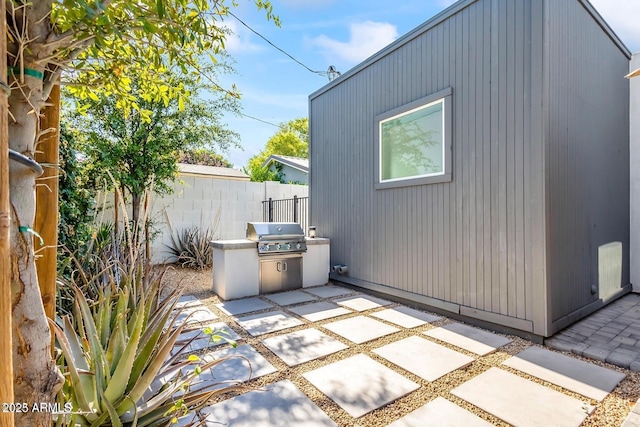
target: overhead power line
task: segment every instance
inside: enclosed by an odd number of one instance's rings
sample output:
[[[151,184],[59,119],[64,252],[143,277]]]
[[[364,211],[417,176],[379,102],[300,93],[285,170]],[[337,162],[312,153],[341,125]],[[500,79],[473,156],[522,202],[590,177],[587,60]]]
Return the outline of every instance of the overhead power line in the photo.
[[[280,128],[281,126],[262,119],[250,115],[244,114],[246,113],[239,112],[240,115],[245,117],[251,119],[267,124],[275,127]]]
[[[284,50],[277,46],[261,34],[255,30],[234,14],[230,11],[227,12],[244,26],[252,32],[258,36],[270,45],[310,72],[316,74],[323,76],[327,76],[327,72],[314,70],[309,67],[300,61]]]

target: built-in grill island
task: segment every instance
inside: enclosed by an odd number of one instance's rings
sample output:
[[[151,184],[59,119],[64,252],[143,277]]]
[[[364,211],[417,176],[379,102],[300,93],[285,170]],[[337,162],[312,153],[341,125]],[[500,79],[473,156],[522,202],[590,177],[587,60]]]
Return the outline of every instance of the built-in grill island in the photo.
[[[319,285],[327,283],[330,266],[329,253],[329,239],[306,237],[299,223],[248,222],[246,230],[246,239],[213,241],[213,290],[224,300],[254,295],[277,292]]]
[[[259,260],[259,293],[262,294],[297,289],[302,287],[302,253],[308,251],[304,233],[299,223],[285,223],[251,222],[247,224],[246,236],[248,240],[256,241]]]

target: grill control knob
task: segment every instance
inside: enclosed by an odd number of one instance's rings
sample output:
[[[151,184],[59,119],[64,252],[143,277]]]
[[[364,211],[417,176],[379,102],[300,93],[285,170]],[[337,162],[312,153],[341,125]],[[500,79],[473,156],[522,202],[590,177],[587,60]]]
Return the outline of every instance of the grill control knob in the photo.
[[[287,249],[290,250],[291,248],[291,244],[287,244]]]
[[[281,249],[281,245],[279,244],[277,244],[276,247],[279,251]]]
[[[296,249],[301,249],[301,244],[299,243],[296,244]]]

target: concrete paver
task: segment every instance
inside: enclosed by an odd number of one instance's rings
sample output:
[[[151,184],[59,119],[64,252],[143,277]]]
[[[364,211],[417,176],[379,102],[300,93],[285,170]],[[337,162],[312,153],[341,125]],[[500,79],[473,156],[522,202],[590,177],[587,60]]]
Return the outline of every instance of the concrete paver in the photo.
[[[587,403],[500,369],[493,367],[483,373],[469,380],[451,391],[451,393],[513,425],[568,427],[578,427],[594,408]]]
[[[640,415],[634,413],[630,413],[625,420],[621,427],[640,427]]]
[[[313,303],[296,307],[290,308],[288,310],[312,322],[315,322],[352,313],[351,311],[337,305],[333,303],[321,301],[322,302]]]
[[[293,366],[328,355],[347,348],[348,346],[314,328],[311,328],[276,336],[263,340],[261,342],[281,359],[289,366]]]
[[[440,320],[441,317],[409,308],[405,306],[401,306],[379,311],[371,314],[372,316],[406,328],[412,328]]]
[[[360,344],[387,335],[400,331],[399,329],[370,318],[363,316],[357,316],[350,318],[337,321],[323,325],[323,327],[355,343]]]
[[[492,425],[474,414],[442,397],[438,397],[425,405],[389,425],[388,427],[423,427],[426,425],[441,427],[491,427]]]
[[[179,308],[198,306],[203,305],[202,301],[195,297],[190,295],[184,295],[179,298],[179,299],[176,305],[175,306],[176,309],[181,309]]]
[[[384,346],[374,350],[373,352],[406,370],[428,381],[434,381],[443,376],[455,370],[466,366],[472,363],[474,359],[468,356],[435,343],[421,337],[413,336]]]
[[[222,302],[224,303],[215,304],[220,310],[229,315],[233,316],[252,312],[272,308],[275,306],[255,297],[242,299]]]
[[[640,402],[637,402],[631,412],[627,417],[623,423],[621,427],[640,427]]]
[[[235,348],[231,347],[226,349],[215,351],[202,356],[202,359],[207,362],[215,360],[224,360],[210,369],[202,371],[191,384],[191,388],[198,387],[207,387],[212,390],[229,385],[229,383],[240,383],[266,375],[277,371],[277,369],[272,365],[259,353],[251,345],[241,345]]]
[[[192,384],[192,390],[196,387],[219,388],[221,381],[240,382],[249,380],[249,362],[255,378],[278,371],[265,357],[269,349],[289,366],[296,366],[347,349],[350,343],[321,332],[322,326],[354,343],[361,343],[405,329],[415,328],[440,319],[436,316],[403,306],[388,308],[312,328],[289,332],[285,329],[304,324],[295,314],[313,322],[353,313],[350,309],[360,311],[381,308],[390,302],[336,286],[324,286],[225,302],[217,305],[224,312],[235,317],[228,322],[235,322],[255,337],[268,333],[274,333],[268,339],[250,338],[247,344],[210,352],[200,357],[205,361],[232,355],[245,356],[231,358],[200,374]],[[537,347],[530,347],[505,361],[504,365],[585,396],[584,400],[571,397],[518,375],[494,367],[461,383],[450,393],[513,425],[578,426],[593,409],[588,400],[601,401],[623,379],[623,374]],[[405,377],[411,373],[428,381],[434,381],[473,362],[474,358],[434,342],[421,333],[421,328],[410,337],[390,336],[387,343],[370,351],[390,362],[386,366],[362,353],[302,374],[295,381],[308,381],[353,417],[358,418],[417,389],[419,385]],[[262,389],[241,394],[205,409],[210,415],[204,425],[265,426],[295,425],[304,426],[336,426],[334,422],[289,380],[267,385]],[[552,340],[564,349],[640,370],[640,323],[640,297],[621,298],[612,312],[606,313],[610,306],[581,322],[568,328]],[[485,421],[448,400],[444,394],[394,422],[390,427],[437,425],[488,426]],[[459,323],[450,323],[443,327],[429,330],[425,334],[479,355],[478,359],[511,341],[506,337]],[[226,328],[233,339],[241,339],[226,323],[214,322],[218,317],[194,297],[186,296],[179,303],[186,313],[193,313],[198,321],[214,316],[206,325],[215,328]],[[191,353],[214,345],[198,328],[183,333],[180,341],[197,336],[187,350]],[[640,406],[636,406],[622,427],[640,427]],[[164,377],[154,380],[155,387],[169,379]],[[330,298],[335,301],[313,301],[318,298]],[[394,327],[373,319],[379,319],[398,326]],[[178,425],[186,425],[184,418]]]
[[[624,374],[538,347],[531,347],[504,361],[503,364],[590,398],[601,401],[625,378]]]
[[[296,318],[280,310],[276,311],[268,312],[237,318],[237,323],[247,331],[251,336],[257,336],[290,328],[303,324],[303,322]]]
[[[317,300],[317,297],[311,295],[307,293],[297,290],[294,291],[284,292],[272,294],[264,295],[265,298],[270,300],[279,305],[284,306],[290,305]]]
[[[355,292],[353,290],[338,286],[328,285],[324,286],[309,288],[305,288],[304,291],[312,294],[317,296],[321,298],[329,298],[344,295],[351,294]]]
[[[256,390],[232,398],[203,409],[203,413],[208,414],[206,421],[207,426],[262,427],[285,426],[326,427],[336,426],[335,422],[321,410],[288,379],[265,386],[263,390]]]
[[[459,323],[451,323],[425,332],[423,333],[429,336],[435,338],[479,355],[486,355],[493,352],[498,348],[512,342],[507,338],[488,331],[483,330]]]
[[[346,297],[334,300],[337,304],[360,312],[380,307],[386,306],[391,304],[391,302],[364,294],[358,294]]]
[[[181,311],[178,315],[174,324],[176,326],[185,322],[186,321],[188,325],[202,325],[214,321],[220,317],[208,308],[202,305],[189,305],[181,310]]]
[[[419,385],[395,372],[365,355],[360,354],[303,374],[305,378],[353,417],[357,418],[385,405],[419,388]]]
[[[188,330],[180,334],[170,354],[172,355],[176,354],[183,346],[187,345],[186,350],[187,353],[191,353],[208,348],[227,343],[226,339],[232,340],[234,341],[240,338],[225,322],[218,322],[216,323],[209,323],[200,328]],[[225,339],[213,341],[210,336],[205,334],[203,330],[205,327],[209,327]]]

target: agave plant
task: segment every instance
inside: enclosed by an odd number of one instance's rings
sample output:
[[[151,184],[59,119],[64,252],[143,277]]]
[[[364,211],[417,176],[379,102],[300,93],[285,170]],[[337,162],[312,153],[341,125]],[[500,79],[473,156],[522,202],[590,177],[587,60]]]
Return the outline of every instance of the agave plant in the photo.
[[[89,301],[79,288],[75,287],[75,302],[74,319],[68,315],[52,325],[62,354],[61,363],[67,379],[62,391],[62,400],[73,403],[73,414],[58,418],[58,425],[125,426],[147,426],[166,425],[188,411],[198,409],[214,396],[241,387],[234,385],[213,391],[204,389],[190,390],[189,385],[199,373],[227,360],[223,358],[206,363],[194,356],[176,363],[182,355],[178,352],[172,356],[171,352],[185,324],[173,328],[177,314],[174,308],[180,294],[174,292],[153,309],[159,288],[159,280],[144,290],[139,286],[104,287],[97,301]],[[158,378],[171,377],[171,372],[179,374],[158,387]],[[180,372],[190,364],[198,364],[184,375]]]
[[[169,250],[172,255],[176,257],[177,263],[184,267],[199,270],[211,267],[213,262],[213,250],[210,244],[214,238],[221,216],[221,209],[218,210],[212,224],[212,228],[205,228],[194,226],[187,227],[177,231],[174,230],[167,214],[165,210],[165,215],[171,241],[170,245],[165,245]]]
[[[217,395],[245,387],[235,383],[214,390],[190,385],[200,373],[212,369],[229,358],[223,358],[206,362],[193,355],[185,359],[183,354],[189,343],[176,350],[176,343],[186,324],[176,325],[181,310],[175,310],[181,292],[175,289],[162,299],[162,276],[149,266],[139,226],[125,221],[123,232],[116,235],[111,227],[103,227],[103,236],[96,236],[85,253],[89,259],[73,260],[74,269],[72,273],[59,279],[60,300],[67,302],[67,308],[62,307],[55,322],[51,323],[61,355],[57,360],[66,380],[57,400],[60,404],[72,404],[72,413],[59,415],[55,423],[60,426],[158,426],[170,424],[189,411],[196,411]],[[213,341],[224,339],[217,331],[206,330]]]
[[[210,243],[213,239],[213,233],[208,229],[203,230],[198,227],[189,227],[171,235],[172,244],[168,247],[170,251],[177,259],[177,263],[184,267],[190,268],[196,270],[201,270],[212,266],[213,256],[213,251]]]

